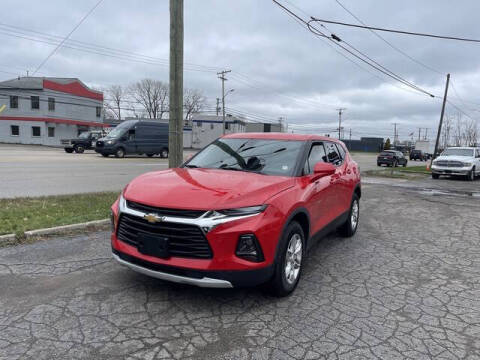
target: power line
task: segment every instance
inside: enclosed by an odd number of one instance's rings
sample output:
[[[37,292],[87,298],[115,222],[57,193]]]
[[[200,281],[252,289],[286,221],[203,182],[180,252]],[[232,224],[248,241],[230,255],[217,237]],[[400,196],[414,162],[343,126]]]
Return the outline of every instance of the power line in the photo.
[[[348,49],[344,46],[340,44],[342,40],[337,36],[335,34],[331,34],[331,36],[327,36],[318,29],[311,24],[311,22],[315,21],[314,18],[308,22],[280,3],[276,0],[271,0],[280,7],[286,12],[300,21],[306,26],[308,30],[317,36],[322,37],[327,39],[347,52],[358,59],[365,63],[371,67],[393,79],[403,84],[432,97],[435,96],[415,85],[410,83],[403,80],[403,82],[399,76],[387,69],[388,71],[384,70],[378,66],[366,60],[352,51]],[[366,55],[360,52],[358,52],[364,56]]]
[[[99,0],[93,8],[91,8],[77,24],[67,35],[54,49],[40,64],[35,70],[33,73],[33,75],[51,58],[62,45],[71,35],[85,20],[100,4],[103,0]]]
[[[368,30],[372,33],[392,48],[412,61],[431,71],[441,75],[444,75],[439,71],[414,58],[405,52],[394,45],[379,34],[371,29]],[[368,26],[359,18],[345,6],[338,0],[335,0],[339,6],[340,6],[354,18],[360,23],[365,26]]]
[[[413,32],[376,27],[362,25],[358,25],[349,23],[322,19],[316,18],[312,18],[313,21],[339,25],[351,27],[373,30],[388,32],[394,33],[398,33],[406,35],[410,35],[435,38],[451,40],[471,42],[480,43],[480,39],[463,38],[459,37],[438,35],[432,34]]]

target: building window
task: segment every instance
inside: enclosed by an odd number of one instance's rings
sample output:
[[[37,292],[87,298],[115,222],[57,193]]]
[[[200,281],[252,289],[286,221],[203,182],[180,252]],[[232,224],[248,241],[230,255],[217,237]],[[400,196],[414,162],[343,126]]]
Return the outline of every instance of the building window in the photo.
[[[227,122],[225,122],[225,129],[228,130],[230,129],[230,124]]]
[[[197,122],[197,127],[202,127],[203,122],[202,121],[198,121],[200,122]]]
[[[96,117],[101,117],[101,107],[96,107]]]
[[[32,137],[40,137],[41,135],[41,128],[38,126],[32,126]]]
[[[11,125],[11,136],[19,136],[19,126],[17,125]]]
[[[49,97],[48,100],[48,110],[51,111],[55,111],[55,98]]]
[[[48,127],[48,137],[55,137],[55,127]]]
[[[214,123],[210,124],[210,129],[213,130],[214,128],[214,124],[212,124]]]
[[[31,109],[39,109],[40,107],[39,96],[31,96]]]
[[[18,96],[10,96],[10,108],[18,108]]]

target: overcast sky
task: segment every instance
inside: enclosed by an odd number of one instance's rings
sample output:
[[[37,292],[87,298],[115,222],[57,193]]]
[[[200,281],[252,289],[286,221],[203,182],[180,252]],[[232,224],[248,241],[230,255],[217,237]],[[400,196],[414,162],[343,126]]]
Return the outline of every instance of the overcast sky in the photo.
[[[418,136],[418,127],[428,128],[429,137],[434,135],[440,114],[441,101],[411,90],[363,64],[359,67],[341,56],[346,52],[309,33],[270,0],[185,0],[185,62],[184,87],[202,89],[212,107],[221,90],[221,83],[215,72],[225,69],[233,70],[228,76],[227,89],[236,89],[227,98],[227,107],[258,118],[274,119],[285,116],[292,129],[326,133],[338,127],[337,107],[346,107],[343,124],[347,135],[351,127],[354,139],[363,136],[393,136],[393,122],[398,122],[400,139],[408,138],[412,131]],[[168,81],[169,13],[167,0],[104,0],[73,34],[70,39],[84,43],[67,42],[66,46],[82,46],[84,51],[63,47],[38,71],[40,76],[77,77],[92,87],[105,87],[112,84],[125,85],[146,77]],[[480,44],[380,33],[383,37],[417,61],[413,61],[395,50],[367,30],[352,29],[335,25],[327,25],[326,33],[334,33],[382,65],[431,93],[442,97],[447,72],[451,73],[454,88],[450,88],[451,100],[473,118],[477,118],[480,110],[479,92],[480,88]],[[1,55],[0,62],[0,80],[33,71],[55,47],[44,35],[28,32],[11,26],[62,37],[67,35],[87,12],[96,4],[97,0],[71,1],[39,1],[3,0],[0,22]],[[449,0],[397,1],[363,0],[340,0],[342,4],[367,24],[413,31],[474,38],[480,38],[478,19],[480,4],[478,0],[455,2]],[[357,23],[335,0],[290,0],[291,4],[282,0],[283,4],[305,18],[310,15],[320,18]],[[457,111],[449,104],[446,114],[453,114]],[[131,52],[146,56],[133,58]],[[105,47],[121,51],[106,50]]]

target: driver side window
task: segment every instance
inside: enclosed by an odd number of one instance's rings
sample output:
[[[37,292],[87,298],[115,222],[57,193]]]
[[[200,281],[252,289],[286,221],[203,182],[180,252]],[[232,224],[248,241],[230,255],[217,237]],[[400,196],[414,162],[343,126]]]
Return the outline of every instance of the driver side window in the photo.
[[[328,142],[326,142],[325,145],[327,156],[328,162],[332,163],[333,165],[338,166],[342,164],[342,159],[338,152],[338,151],[334,143]]]
[[[304,167],[304,172],[303,170],[304,175],[312,174],[314,169],[315,164],[319,162],[327,162],[327,159],[324,147],[322,143],[317,143],[319,144],[314,144],[311,149],[307,160]]]

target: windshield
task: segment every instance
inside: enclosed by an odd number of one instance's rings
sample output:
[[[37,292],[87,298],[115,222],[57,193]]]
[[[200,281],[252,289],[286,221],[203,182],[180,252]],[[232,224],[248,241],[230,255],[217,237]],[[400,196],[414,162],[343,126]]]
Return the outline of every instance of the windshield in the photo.
[[[82,132],[79,136],[78,138],[83,139],[84,139],[88,138],[90,133],[88,132]]]
[[[273,175],[292,176],[296,165],[297,159],[304,143],[301,141],[292,141],[265,139],[244,139],[219,139],[205,148],[186,164],[185,167],[212,168],[253,172],[268,175]]]
[[[468,149],[452,148],[448,148],[450,149],[446,149],[441,155],[442,156],[464,156],[473,157],[474,155],[474,149]]]
[[[131,121],[127,121],[117,126],[112,130],[104,137],[109,138],[118,138],[122,136],[126,131],[132,127],[132,123]]]

